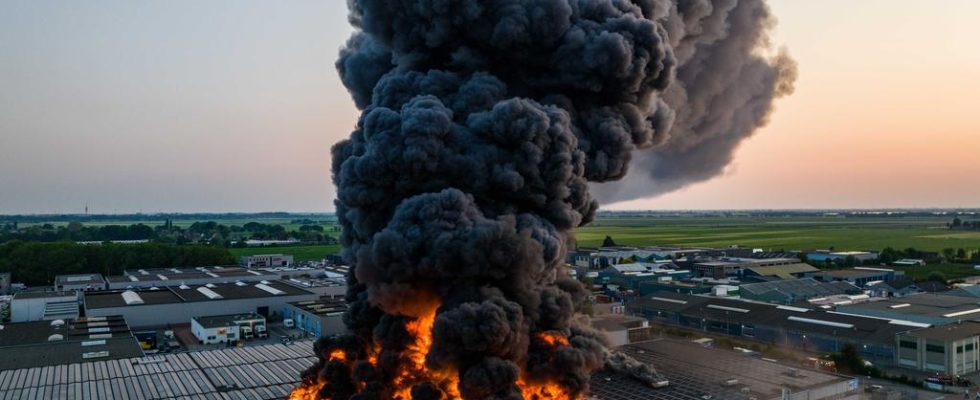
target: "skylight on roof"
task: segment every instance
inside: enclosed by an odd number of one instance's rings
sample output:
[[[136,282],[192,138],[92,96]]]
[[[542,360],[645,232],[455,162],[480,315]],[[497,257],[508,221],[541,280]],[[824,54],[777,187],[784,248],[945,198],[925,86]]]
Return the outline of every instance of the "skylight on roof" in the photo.
[[[972,314],[980,312],[980,308],[975,309],[965,310],[963,311],[946,314],[943,315],[943,317],[948,318],[958,317],[960,316]]]
[[[792,321],[813,324],[833,327],[850,329],[854,328],[854,324],[835,322],[794,316],[790,316],[786,319]]]
[[[144,300],[135,292],[130,290],[127,290],[123,292],[122,291],[121,296],[127,305],[135,305],[144,304]]]
[[[285,292],[281,290],[277,289],[265,284],[259,283],[261,284],[256,284],[255,287],[262,290],[267,292],[273,295],[280,295],[285,294]]]
[[[741,308],[722,306],[720,305],[710,304],[706,306],[709,308],[720,310],[736,312],[742,313],[746,313],[750,312],[750,310]]]
[[[224,297],[207,287],[198,287],[197,290],[199,292],[206,296],[212,300],[221,299]]]

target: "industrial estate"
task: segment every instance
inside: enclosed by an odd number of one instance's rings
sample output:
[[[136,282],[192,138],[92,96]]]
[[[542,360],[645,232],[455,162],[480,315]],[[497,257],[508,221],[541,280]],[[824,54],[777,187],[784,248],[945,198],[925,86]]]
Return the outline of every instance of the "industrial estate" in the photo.
[[[817,399],[872,395],[917,398],[920,390],[967,392],[980,372],[980,286],[973,280],[910,279],[904,272],[927,266],[938,253],[921,252],[922,259],[882,260],[879,250],[766,251],[747,247],[610,246],[569,250],[563,271],[590,289],[589,306],[592,327],[602,333],[609,345],[655,369],[664,385],[655,387],[612,370],[601,369],[592,376],[590,396],[597,399],[674,398],[679,399]],[[115,276],[92,273],[57,275],[48,286],[18,285],[9,272],[1,276],[5,320],[0,327],[0,399],[171,398],[284,398],[299,383],[300,373],[314,362],[311,347],[315,339],[344,333],[348,267],[337,257],[297,262],[290,254],[257,254],[241,257],[239,265],[132,269]]]

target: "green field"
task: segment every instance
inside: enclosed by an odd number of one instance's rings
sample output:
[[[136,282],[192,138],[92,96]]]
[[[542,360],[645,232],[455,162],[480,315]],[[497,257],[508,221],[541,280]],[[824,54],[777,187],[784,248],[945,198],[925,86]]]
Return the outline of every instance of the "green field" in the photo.
[[[973,265],[955,264],[931,264],[931,265],[911,267],[893,267],[897,270],[904,271],[907,277],[917,281],[928,279],[929,275],[935,272],[941,273],[949,280],[956,280],[980,275],[980,270],[975,270]]]
[[[949,231],[946,226],[950,219],[946,217],[928,218],[847,218],[831,217],[741,218],[737,217],[613,218],[599,218],[593,224],[575,230],[579,246],[599,246],[607,235],[612,237],[618,245],[643,246],[660,245],[724,247],[735,245],[772,250],[797,250],[834,248],[840,250],[882,249],[889,246],[898,249],[912,248],[929,251],[940,251],[945,248],[980,249],[980,232]]]
[[[340,249],[340,245],[321,245],[317,246],[301,246],[261,247],[235,248],[229,248],[229,252],[237,258],[244,256],[262,254],[286,254],[294,256],[294,261],[311,261],[323,259],[326,255],[339,253]]]

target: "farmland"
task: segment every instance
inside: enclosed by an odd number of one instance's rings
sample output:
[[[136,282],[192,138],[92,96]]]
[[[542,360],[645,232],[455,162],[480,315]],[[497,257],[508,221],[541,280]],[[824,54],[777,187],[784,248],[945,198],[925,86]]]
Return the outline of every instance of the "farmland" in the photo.
[[[903,218],[895,217],[866,218],[818,217],[779,217],[759,218],[737,217],[614,217],[602,216],[591,224],[575,230],[579,246],[599,246],[607,235],[612,237],[618,245],[644,246],[658,245],[724,247],[735,245],[772,250],[797,250],[834,248],[840,250],[881,249],[888,246],[898,249],[913,248],[930,251],[940,251],[945,248],[980,249],[980,232],[951,231],[945,226],[951,218],[943,217],[930,218],[926,217]]]

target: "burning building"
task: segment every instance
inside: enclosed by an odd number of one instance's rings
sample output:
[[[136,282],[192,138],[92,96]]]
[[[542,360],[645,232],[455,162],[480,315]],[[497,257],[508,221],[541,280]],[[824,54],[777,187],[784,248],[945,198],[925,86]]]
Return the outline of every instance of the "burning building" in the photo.
[[[674,79],[678,60],[668,34],[672,29],[726,16],[731,7],[712,14],[712,2],[645,0],[401,0],[349,0],[351,22],[357,29],[336,63],[342,79],[362,113],[352,136],[333,147],[333,178],[338,188],[337,213],[342,229],[343,256],[351,264],[347,291],[346,335],[321,339],[314,348],[319,361],[303,374],[304,383],[291,394],[294,399],[578,399],[587,393],[591,373],[605,365],[662,386],[649,366],[607,350],[602,336],[575,312],[588,298],[582,286],[561,270],[573,228],[591,221],[598,205],[589,192],[589,182],[610,182],[625,176],[633,151],[662,144],[673,114],[661,96]]]

